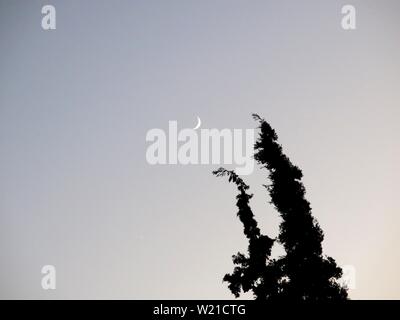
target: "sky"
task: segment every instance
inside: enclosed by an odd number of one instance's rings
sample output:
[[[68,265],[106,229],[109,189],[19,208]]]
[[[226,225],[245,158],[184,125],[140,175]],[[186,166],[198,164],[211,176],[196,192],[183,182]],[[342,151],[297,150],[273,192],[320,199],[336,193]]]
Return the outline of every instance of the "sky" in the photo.
[[[277,132],[284,151],[303,171],[307,197],[325,234],[324,253],[335,258],[338,264],[355,266],[357,286],[349,292],[352,299],[400,299],[399,212],[398,190],[400,154],[399,102],[400,98],[400,1],[293,1],[184,0],[153,1],[56,0],[42,1],[0,1],[0,299],[233,299],[222,277],[233,270],[231,256],[247,246],[240,222],[236,217],[235,186],[211,175],[216,165],[150,165],[146,160],[146,133],[153,128],[168,129],[168,121],[177,121],[179,128],[193,128],[200,117],[203,128],[256,128],[250,114],[256,113],[265,118]],[[251,204],[263,232],[276,237],[280,220],[262,186],[268,173],[257,168],[246,180],[254,194]],[[343,30],[341,7],[350,3],[356,8],[356,30]],[[43,290],[41,268],[52,264],[56,269],[56,290]],[[42,29],[42,6],[52,4],[56,10],[56,30]]]

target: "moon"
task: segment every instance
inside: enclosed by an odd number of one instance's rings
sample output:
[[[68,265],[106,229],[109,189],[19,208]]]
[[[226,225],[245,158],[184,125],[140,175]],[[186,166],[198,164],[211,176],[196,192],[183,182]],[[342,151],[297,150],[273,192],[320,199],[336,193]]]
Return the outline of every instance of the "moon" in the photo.
[[[197,130],[201,125],[201,120],[197,115],[197,124],[193,129],[193,130]]]

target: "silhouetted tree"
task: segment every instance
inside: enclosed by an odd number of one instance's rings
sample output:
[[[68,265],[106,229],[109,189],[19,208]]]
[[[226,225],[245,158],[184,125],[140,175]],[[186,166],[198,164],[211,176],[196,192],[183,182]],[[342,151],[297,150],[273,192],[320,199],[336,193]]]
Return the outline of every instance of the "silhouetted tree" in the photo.
[[[236,266],[232,274],[226,274],[223,279],[229,283],[228,287],[235,296],[239,297],[241,290],[245,292],[252,291],[255,297],[259,299],[263,299],[270,298],[277,295],[278,285],[277,281],[279,278],[277,274],[278,270],[274,260],[269,259],[274,240],[266,235],[262,235],[258,227],[252,211],[249,205],[249,201],[253,195],[246,192],[249,188],[239,176],[234,172],[221,168],[213,172],[217,176],[228,176],[230,182],[234,182],[237,186],[239,193],[237,197],[238,216],[244,227],[244,233],[249,241],[247,256],[239,252],[233,256],[233,261]]]
[[[233,273],[225,275],[224,280],[228,282],[231,292],[238,298],[241,288],[244,292],[251,291],[257,299],[327,300],[342,300],[347,299],[347,290],[340,285],[337,280],[342,276],[342,271],[333,258],[324,256],[322,250],[323,232],[311,213],[310,203],[305,198],[305,189],[301,181],[302,173],[298,167],[292,164],[288,157],[282,152],[282,148],[277,142],[277,135],[268,123],[257,115],[252,115],[260,124],[260,134],[255,144],[255,160],[264,168],[268,169],[270,185],[264,185],[267,189],[272,203],[279,213],[282,219],[279,236],[276,240],[283,245],[286,254],[276,260],[269,257],[275,240],[261,234],[256,221],[249,205],[249,199],[253,196],[245,192],[249,187],[233,172],[221,168],[213,172],[217,176],[229,175],[229,180],[236,184],[240,193],[237,197],[238,215],[244,226],[244,232],[249,241],[248,256],[239,253],[233,256],[233,261],[236,266]]]

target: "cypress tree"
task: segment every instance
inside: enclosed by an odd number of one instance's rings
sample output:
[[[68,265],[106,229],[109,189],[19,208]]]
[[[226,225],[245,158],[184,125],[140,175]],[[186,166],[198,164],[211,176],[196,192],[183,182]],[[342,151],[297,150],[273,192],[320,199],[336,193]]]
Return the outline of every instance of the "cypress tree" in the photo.
[[[233,172],[221,168],[213,172],[217,176],[229,176],[229,180],[237,184],[239,192],[237,198],[238,216],[244,226],[244,232],[249,241],[248,255],[238,254],[233,256],[233,261],[236,266],[233,273],[225,275],[224,280],[229,282],[229,288],[236,298],[240,295],[240,291],[252,291],[256,299],[327,300],[342,300],[347,299],[347,289],[338,284],[338,280],[342,275],[342,271],[333,258],[323,255],[322,246],[324,235],[318,223],[312,215],[310,203],[305,199],[305,189],[301,181],[302,173],[300,169],[294,165],[283,152],[275,131],[266,121],[257,115],[252,116],[259,124],[260,133],[255,145],[255,159],[260,166],[268,170],[269,185],[265,185],[269,194],[272,204],[279,213],[282,219],[278,239],[273,239],[261,234],[249,204],[252,195],[247,193],[249,187]],[[271,258],[271,250],[275,241],[281,243],[285,250],[285,255],[276,259]]]
[[[256,299],[267,299],[276,296],[278,292],[278,286],[277,281],[279,278],[277,273],[279,269],[275,266],[275,260],[270,259],[271,250],[275,240],[261,233],[249,204],[253,194],[246,193],[249,187],[234,171],[229,171],[223,168],[221,168],[213,172],[217,176],[229,176],[229,182],[235,183],[239,192],[236,198],[238,210],[237,215],[242,223],[244,228],[244,233],[249,242],[247,255],[243,254],[239,252],[232,257],[235,265],[236,265],[232,274],[225,274],[223,280],[229,283],[228,287],[235,296],[239,297],[241,291],[246,292],[251,291]]]

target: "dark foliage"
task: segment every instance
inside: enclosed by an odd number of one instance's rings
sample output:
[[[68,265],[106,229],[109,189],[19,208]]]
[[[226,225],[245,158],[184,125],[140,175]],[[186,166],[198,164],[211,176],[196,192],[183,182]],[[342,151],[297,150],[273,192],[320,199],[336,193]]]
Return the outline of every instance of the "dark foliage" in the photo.
[[[224,280],[229,283],[229,288],[235,297],[239,297],[241,292],[252,292],[256,299],[327,300],[342,300],[347,299],[347,290],[339,285],[338,280],[342,275],[342,271],[333,258],[324,256],[322,250],[323,232],[311,213],[310,203],[305,199],[305,189],[301,181],[302,173],[300,169],[291,163],[288,157],[282,152],[282,148],[277,142],[277,135],[268,123],[257,115],[252,115],[260,124],[260,134],[255,144],[255,159],[263,168],[268,169],[270,185],[266,185],[272,203],[282,218],[278,239],[273,239],[261,233],[249,204],[252,194],[247,193],[249,186],[234,172],[221,168],[213,172],[217,176],[229,176],[229,181],[235,183],[239,191],[237,198],[238,216],[244,227],[244,233],[249,242],[247,255],[240,253],[233,256],[235,267],[233,273],[225,275]],[[272,247],[275,241],[281,243],[287,254],[275,260],[270,257]]]

